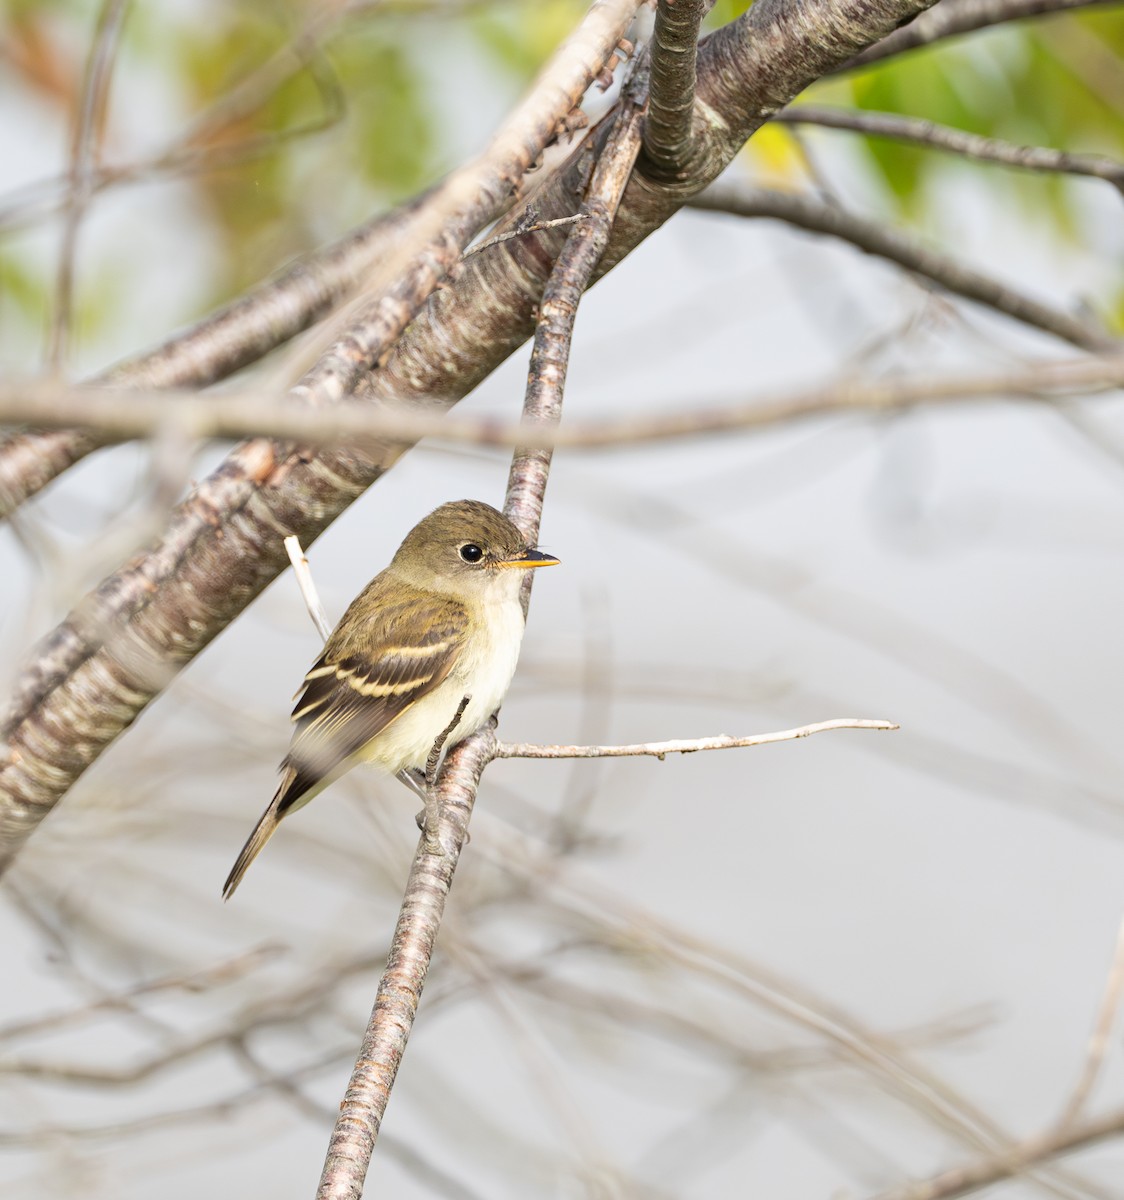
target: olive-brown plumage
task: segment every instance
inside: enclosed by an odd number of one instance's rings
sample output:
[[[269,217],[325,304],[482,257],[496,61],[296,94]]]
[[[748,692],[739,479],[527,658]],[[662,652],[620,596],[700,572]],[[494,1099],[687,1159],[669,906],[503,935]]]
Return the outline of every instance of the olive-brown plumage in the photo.
[[[483,502],[464,500],[440,506],[410,531],[391,562],[350,605],[305,679],[292,715],[295,728],[279,788],[238,857],[223,888],[227,899],[283,818],[305,804],[359,761],[372,762],[392,775],[421,767],[465,696],[471,697],[446,745],[452,746],[480,727],[500,705],[512,678],[525,624],[519,598],[523,569],[554,564],[558,560],[529,545],[509,518]]]

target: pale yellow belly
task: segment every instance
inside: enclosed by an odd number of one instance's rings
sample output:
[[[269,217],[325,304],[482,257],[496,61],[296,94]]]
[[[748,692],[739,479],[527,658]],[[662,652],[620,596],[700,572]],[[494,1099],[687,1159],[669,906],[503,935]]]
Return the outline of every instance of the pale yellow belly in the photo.
[[[464,695],[470,694],[470,701],[457,726],[446,742],[447,749],[476,731],[502,703],[515,670],[523,628],[522,611],[516,603],[505,605],[495,613],[484,634],[472,640],[471,647],[444,682],[397,718],[356,757],[362,761],[372,762],[392,774],[406,768],[424,768],[436,738],[452,719]]]

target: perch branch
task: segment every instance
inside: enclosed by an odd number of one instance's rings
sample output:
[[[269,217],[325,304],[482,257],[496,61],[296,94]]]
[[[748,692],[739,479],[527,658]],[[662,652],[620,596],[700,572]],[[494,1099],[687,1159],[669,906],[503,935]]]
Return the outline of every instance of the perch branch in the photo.
[[[418,845],[388,959],[362,1045],[331,1136],[318,1191],[318,1200],[358,1200],[390,1093],[411,1030],[481,776],[495,752],[495,721],[458,744],[446,757],[432,793],[438,819],[437,838],[424,831]],[[615,212],[639,147],[639,115],[636,106],[625,106],[598,161],[586,201],[587,219],[573,228],[549,277],[535,339],[523,413],[528,420],[556,422],[560,415],[566,362],[577,304],[606,245]],[[516,451],[511,469],[505,510],[530,540],[536,540],[549,467],[550,451]]]

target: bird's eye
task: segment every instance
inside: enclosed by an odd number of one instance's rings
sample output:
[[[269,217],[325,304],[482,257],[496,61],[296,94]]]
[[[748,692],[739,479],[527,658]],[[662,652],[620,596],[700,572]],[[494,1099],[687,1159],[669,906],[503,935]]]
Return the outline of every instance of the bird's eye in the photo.
[[[467,563],[477,563],[483,558],[484,552],[478,545],[472,543],[468,543],[461,546],[459,550],[460,557]]]

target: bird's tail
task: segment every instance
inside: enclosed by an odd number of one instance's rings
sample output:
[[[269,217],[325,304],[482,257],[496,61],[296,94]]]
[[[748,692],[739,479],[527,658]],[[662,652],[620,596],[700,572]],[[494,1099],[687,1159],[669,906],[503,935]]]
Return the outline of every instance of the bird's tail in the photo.
[[[282,817],[288,810],[283,805],[296,773],[290,768],[286,773],[278,790],[240,852],[225,882],[223,889],[223,899],[228,900],[237,888],[250,865],[277,829]]]

